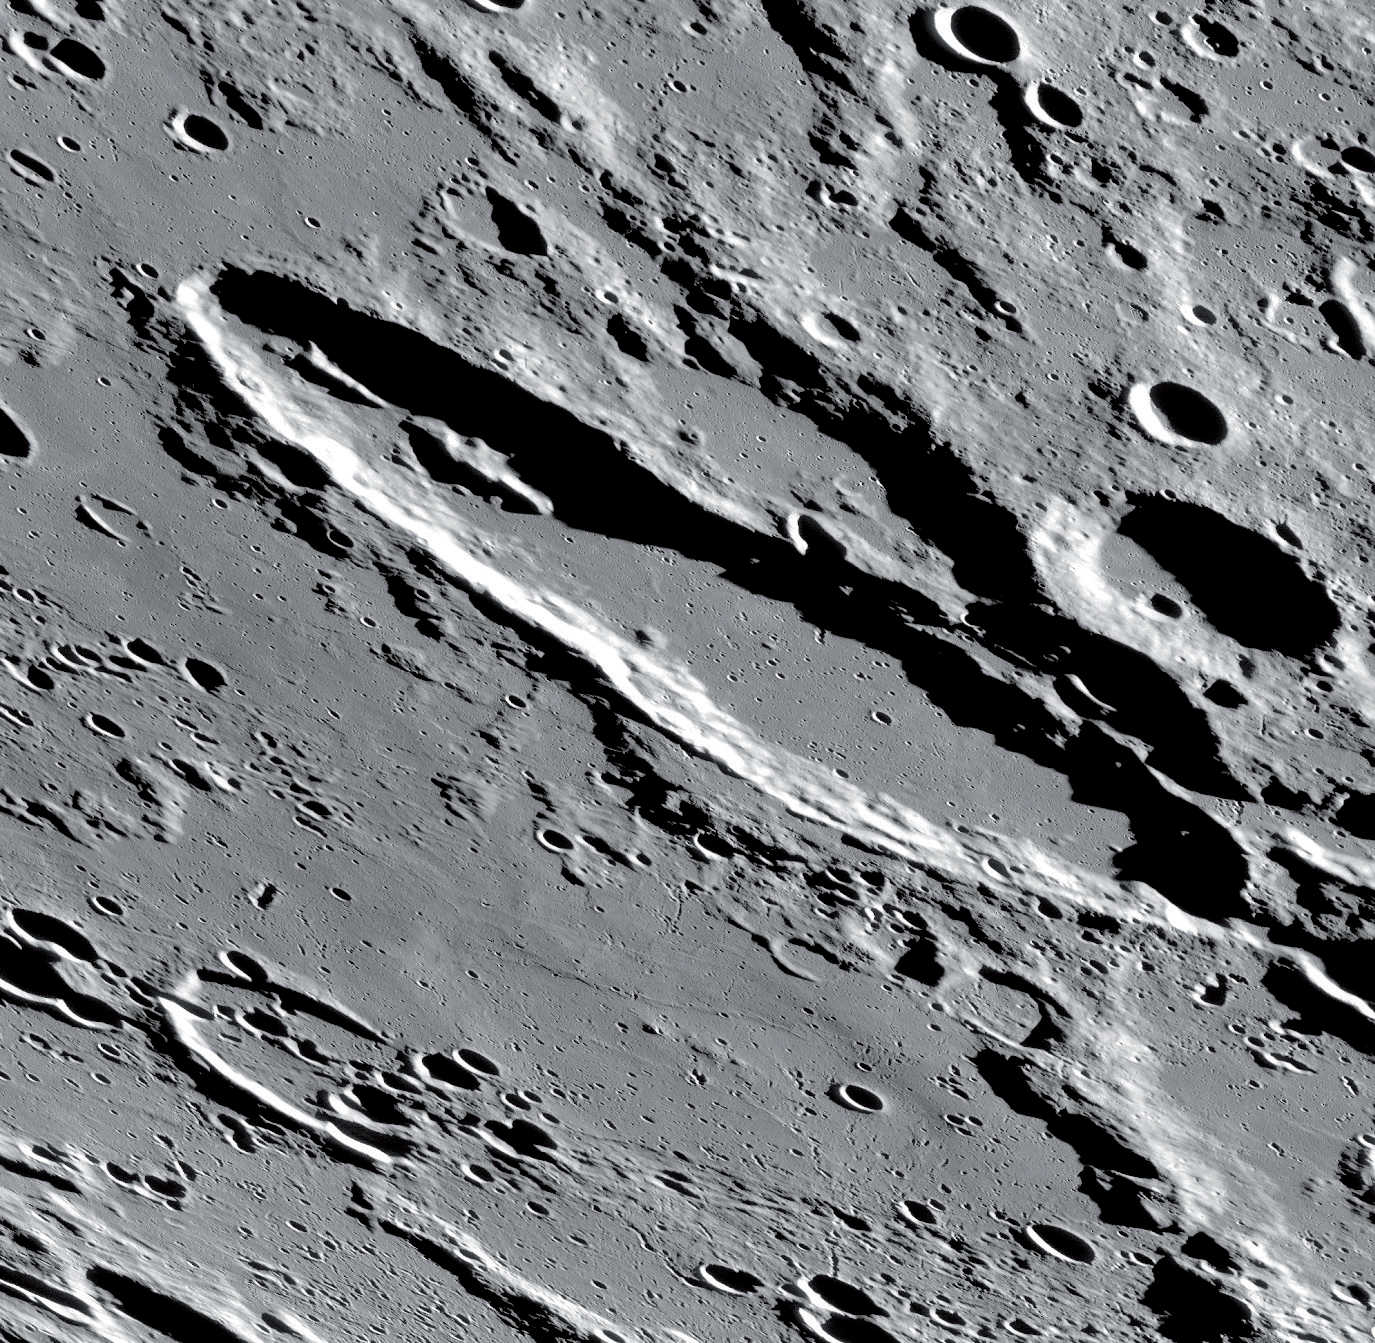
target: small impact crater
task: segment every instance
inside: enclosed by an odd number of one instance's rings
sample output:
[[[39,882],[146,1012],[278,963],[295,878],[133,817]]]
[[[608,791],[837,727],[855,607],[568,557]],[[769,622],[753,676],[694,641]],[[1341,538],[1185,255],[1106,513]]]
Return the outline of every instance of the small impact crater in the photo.
[[[882,1097],[865,1086],[855,1083],[836,1083],[827,1091],[830,1098],[844,1108],[863,1113],[877,1113],[885,1109],[885,1103]]]
[[[1137,384],[1129,395],[1129,404],[1142,428],[1153,437],[1170,444],[1218,446],[1227,438],[1229,427],[1224,413],[1208,396],[1185,384],[1173,381],[1163,381],[1152,384]]]
[[[208,693],[215,693],[226,685],[226,677],[217,667],[202,659],[189,655],[183,660],[182,670],[190,682]]]
[[[25,459],[33,454],[33,442],[31,437],[14,415],[4,406],[0,404],[0,456],[16,459]]]
[[[491,187],[485,191],[500,244],[507,250],[518,255],[545,256],[549,251],[547,242],[536,220],[523,208]]]
[[[167,124],[167,129],[172,138],[184,147],[199,153],[218,153],[230,149],[230,139],[226,131],[208,117],[183,108],[175,111]]]
[[[50,65],[59,72],[72,78],[88,82],[98,82],[104,78],[107,68],[105,62],[95,51],[73,38],[63,38],[54,45],[48,53],[47,59]]]
[[[762,1286],[762,1281],[751,1272],[719,1264],[710,1263],[699,1266],[698,1277],[706,1285],[718,1291],[735,1295],[747,1295]]]
[[[1022,53],[1022,42],[1018,31],[1008,20],[989,8],[979,5],[963,5],[941,9],[934,17],[935,34],[955,56],[980,65],[1004,65],[1016,61]]]
[[[1054,86],[1044,81],[1039,81],[1028,86],[1025,97],[1028,108],[1036,119],[1046,125],[1059,129],[1076,129],[1084,123],[1084,111],[1076,99]]]
[[[805,1280],[805,1285],[809,1293],[830,1310],[854,1316],[882,1315],[886,1313],[868,1294],[858,1287],[830,1274],[815,1274]]]
[[[1096,1250],[1089,1242],[1075,1232],[1051,1223],[1035,1223],[1027,1226],[1024,1231],[1024,1236],[1028,1244],[1046,1255],[1069,1262],[1081,1264],[1091,1264],[1097,1257]]]
[[[36,185],[47,185],[56,181],[56,173],[43,160],[32,154],[16,148],[9,151],[7,161],[11,169],[19,176]]]

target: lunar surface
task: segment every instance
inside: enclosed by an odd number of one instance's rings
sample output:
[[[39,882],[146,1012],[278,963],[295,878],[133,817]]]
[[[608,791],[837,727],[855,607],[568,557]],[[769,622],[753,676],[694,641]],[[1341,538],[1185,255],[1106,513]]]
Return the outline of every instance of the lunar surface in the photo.
[[[1375,158],[1370,7],[1342,0],[956,4],[919,9],[865,0],[9,0],[5,15],[0,244],[0,1343],[924,1343],[939,1339],[1343,1343],[1375,1334],[1375,479]]]

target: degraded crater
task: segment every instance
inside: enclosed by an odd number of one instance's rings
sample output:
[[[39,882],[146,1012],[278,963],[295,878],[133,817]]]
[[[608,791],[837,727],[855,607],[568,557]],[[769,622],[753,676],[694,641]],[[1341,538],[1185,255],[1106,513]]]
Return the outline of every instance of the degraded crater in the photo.
[[[1203,504],[1156,495],[1136,499],[1118,524],[1118,533],[1137,544],[1185,589],[1194,605],[1216,629],[1248,647],[1298,657],[1308,657],[1332,640],[1341,625],[1340,611],[1321,581],[1307,573],[1298,557],[1264,534],[1230,519]]]

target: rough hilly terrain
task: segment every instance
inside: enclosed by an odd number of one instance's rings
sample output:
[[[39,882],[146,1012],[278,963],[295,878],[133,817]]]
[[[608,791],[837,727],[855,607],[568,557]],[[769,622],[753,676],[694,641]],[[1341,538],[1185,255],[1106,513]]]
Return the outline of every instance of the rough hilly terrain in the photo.
[[[1375,384],[1375,16],[1339,0],[1196,0],[1201,9],[1045,2],[911,9],[869,0],[335,0],[9,0],[5,29],[0,254],[0,1312],[2,1343],[766,1343],[968,1339],[1332,1343],[1375,1335],[1375,987],[1375,710],[1371,446]]]

